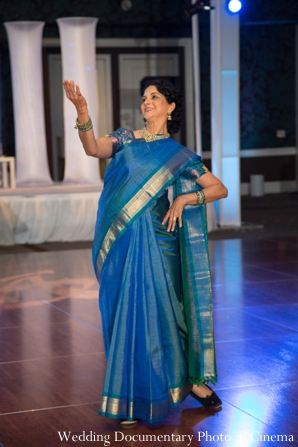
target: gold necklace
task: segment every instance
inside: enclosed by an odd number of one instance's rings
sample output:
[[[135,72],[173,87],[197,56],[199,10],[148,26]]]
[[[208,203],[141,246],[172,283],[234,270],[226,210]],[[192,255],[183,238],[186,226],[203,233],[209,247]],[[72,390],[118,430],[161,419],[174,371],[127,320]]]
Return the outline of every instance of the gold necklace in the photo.
[[[170,136],[170,134],[169,133],[163,134],[151,134],[144,126],[144,128],[139,131],[139,132],[141,136],[146,142],[150,142],[165,138],[169,138]]]

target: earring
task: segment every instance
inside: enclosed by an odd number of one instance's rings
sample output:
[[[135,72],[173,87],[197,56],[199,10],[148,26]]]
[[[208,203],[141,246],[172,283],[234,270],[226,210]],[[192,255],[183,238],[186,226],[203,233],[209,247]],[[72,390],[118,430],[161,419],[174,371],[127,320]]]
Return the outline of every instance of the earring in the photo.
[[[171,113],[168,113],[167,115],[167,119],[168,121],[172,120],[172,116]]]

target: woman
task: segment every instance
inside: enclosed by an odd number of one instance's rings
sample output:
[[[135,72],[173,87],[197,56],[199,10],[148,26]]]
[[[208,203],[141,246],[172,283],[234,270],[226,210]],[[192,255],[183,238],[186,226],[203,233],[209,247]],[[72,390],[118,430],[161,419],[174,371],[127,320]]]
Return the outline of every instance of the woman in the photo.
[[[113,158],[106,170],[103,192],[100,199],[93,248],[93,258],[96,275],[100,283],[100,306],[107,363],[100,414],[122,420],[121,425],[126,428],[133,428],[139,419],[155,422],[167,417],[169,408],[179,404],[189,393],[205,407],[220,407],[221,400],[207,384],[216,382],[217,376],[215,362],[210,275],[204,203],[208,203],[227,196],[227,190],[221,182],[206,169],[198,155],[174,141],[170,136],[179,130],[181,123],[183,99],[179,91],[168,81],[157,80],[147,85],[143,94],[141,111],[147,127],[139,130],[120,129],[104,137],[95,139],[85,99],[73,81],[64,81],[64,88],[68,99],[73,102],[77,110],[76,126],[86,154],[98,158]],[[167,189],[173,185],[173,204],[169,204]]]

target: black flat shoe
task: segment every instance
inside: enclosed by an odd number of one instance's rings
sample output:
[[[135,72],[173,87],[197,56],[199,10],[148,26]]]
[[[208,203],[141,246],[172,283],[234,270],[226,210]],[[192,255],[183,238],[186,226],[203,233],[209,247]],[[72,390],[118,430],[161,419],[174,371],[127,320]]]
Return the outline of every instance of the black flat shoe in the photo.
[[[212,392],[212,394],[203,398],[198,396],[197,394],[192,391],[190,391],[190,395],[199,402],[201,403],[204,408],[218,408],[222,405],[222,401],[221,400],[215,392],[207,385],[204,386],[207,386]]]

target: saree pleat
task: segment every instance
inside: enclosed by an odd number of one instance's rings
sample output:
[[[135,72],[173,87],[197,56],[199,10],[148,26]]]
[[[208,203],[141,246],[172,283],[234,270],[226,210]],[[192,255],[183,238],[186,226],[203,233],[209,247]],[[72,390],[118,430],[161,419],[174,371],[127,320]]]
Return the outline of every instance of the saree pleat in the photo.
[[[103,319],[106,323],[106,347],[108,358],[103,394],[103,400],[100,413],[110,417],[123,418],[129,420],[137,417],[152,422],[163,419],[167,414],[170,407],[176,405],[186,397],[190,389],[185,353],[187,346],[187,331],[183,314],[183,307],[178,302],[182,300],[176,293],[180,293],[179,286],[172,284],[179,275],[179,257],[176,238],[169,236],[160,222],[160,214],[164,214],[165,198],[161,198],[160,202],[144,212],[121,238],[104,265],[102,279],[100,299],[100,307]],[[115,262],[121,279],[115,288],[113,273],[115,266],[110,265]]]

